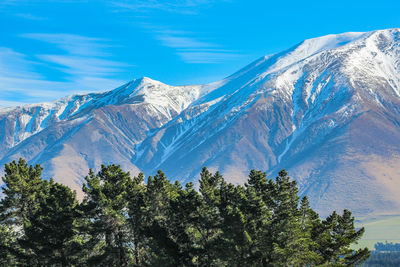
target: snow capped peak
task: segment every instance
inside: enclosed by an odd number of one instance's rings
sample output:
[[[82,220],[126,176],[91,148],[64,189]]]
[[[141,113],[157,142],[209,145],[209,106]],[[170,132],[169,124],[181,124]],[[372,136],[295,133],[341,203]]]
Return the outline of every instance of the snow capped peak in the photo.
[[[233,174],[237,182],[241,177],[240,170],[253,168],[274,171],[283,168],[298,168],[302,191],[325,201],[337,201],[337,191],[344,200],[357,199],[341,189],[351,180],[348,175],[354,171],[353,163],[344,167],[338,159],[344,158],[342,153],[349,158],[363,160],[361,170],[365,170],[364,160],[380,155],[400,159],[399,139],[400,87],[400,29],[390,29],[363,33],[347,33],[325,36],[306,40],[285,51],[260,58],[232,75],[220,81],[203,85],[171,86],[147,77],[135,79],[111,91],[68,96],[51,103],[34,104],[11,108],[0,108],[0,159],[4,164],[12,158],[25,157],[31,162],[49,164],[52,169],[60,169],[60,176],[74,178],[86,175],[86,166],[92,167],[99,162],[118,162],[150,174],[159,169],[167,170],[174,177],[193,178],[200,163]],[[369,183],[375,179],[360,179],[364,173],[354,175],[355,185],[362,185],[364,180]],[[80,173],[64,174],[65,169],[76,169]],[[342,179],[337,183],[329,176]],[[77,159],[84,164],[77,166]],[[300,165],[312,161],[312,165]]]
[[[349,33],[335,34],[331,34],[324,36],[305,40],[296,48],[294,52],[295,52],[299,55],[309,56],[322,51],[336,48],[350,43],[356,41],[361,38],[371,33],[359,32],[347,32]]]
[[[145,95],[150,94],[155,90],[159,89],[161,87],[167,87],[169,86],[159,81],[146,77],[141,77],[141,78],[133,80],[134,81],[130,82],[128,87],[126,88],[130,88],[132,90],[129,96],[133,96],[139,94],[143,94]]]
[[[393,28],[393,29],[370,31],[372,32],[350,32],[339,34],[331,34],[324,36],[305,40],[292,48],[280,54],[276,54],[279,58],[268,70],[269,73],[282,69],[319,53],[329,50],[342,49],[349,48],[355,45],[363,44],[365,45],[368,40],[382,35],[387,37],[386,43],[392,41],[394,36],[398,38],[400,32],[400,28]]]
[[[366,33],[362,32],[349,32],[351,33],[332,34],[320,37],[309,39],[303,41],[297,45],[281,53],[276,54],[269,58],[273,60],[273,62],[266,61],[267,65],[263,76],[270,73],[276,72],[290,66],[291,65],[301,61],[309,57],[324,51],[338,48],[349,44],[361,39],[366,36],[370,35],[371,32]]]
[[[147,77],[135,79],[113,90],[107,92],[75,95],[65,97],[50,103],[32,104],[19,107],[0,109],[0,115],[15,111],[21,115],[19,122],[21,136],[15,139],[17,143],[29,135],[22,135],[29,120],[35,120],[28,125],[33,125],[30,129],[30,134],[34,134],[45,128],[51,123],[75,118],[88,113],[94,109],[110,105],[146,105],[170,119],[175,117],[190,105],[195,106],[203,103],[215,103],[215,102],[242,91],[238,98],[245,98],[259,90],[263,90],[264,82],[271,81],[270,77],[278,77],[272,89],[282,89],[289,96],[294,89],[294,84],[304,73],[299,69],[312,58],[319,60],[318,56],[324,53],[330,53],[329,58],[340,57],[344,72],[358,79],[356,71],[362,69],[384,78],[395,90],[396,94],[400,96],[400,79],[398,73],[400,66],[398,59],[400,52],[382,52],[383,47],[388,50],[400,45],[400,28],[368,32],[354,32],[338,34],[332,34],[306,40],[283,52],[262,57],[230,76],[220,81],[203,85],[177,86],[171,86]],[[319,91],[311,87],[305,91],[311,102]]]
[[[145,76],[142,77],[136,80],[140,81],[141,84],[165,84],[161,82],[150,78]]]

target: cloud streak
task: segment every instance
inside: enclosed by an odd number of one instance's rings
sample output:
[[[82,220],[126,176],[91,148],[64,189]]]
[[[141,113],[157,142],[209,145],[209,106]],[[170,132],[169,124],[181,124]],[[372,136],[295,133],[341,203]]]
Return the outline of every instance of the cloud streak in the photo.
[[[97,58],[93,58],[82,56],[56,55],[39,55],[38,58],[45,61],[53,63],[59,66],[58,68],[64,72],[71,75],[92,76],[109,76],[123,71],[122,67],[128,67],[132,65],[130,65],[115,61],[105,59]]]
[[[178,55],[181,56],[181,57],[183,61],[188,63],[205,64],[211,64],[223,62],[229,60],[238,58],[240,55],[229,52],[224,53],[224,52],[199,51],[189,51],[187,52],[178,52]]]
[[[21,35],[20,37],[26,38],[48,43],[60,49],[60,53],[56,54],[39,54],[31,57],[6,47],[0,47],[0,106],[4,106],[27,103],[49,101],[73,93],[84,93],[90,91],[109,90],[119,86],[125,82],[115,78],[127,68],[133,66],[118,61],[110,60],[111,54],[106,50],[115,46],[109,45],[107,40],[77,35],[67,34],[52,34],[31,33]],[[60,72],[65,76],[61,79],[49,79],[40,74],[37,70],[38,67],[54,69]]]
[[[161,33],[161,34],[157,36],[157,39],[161,41],[163,45],[168,47],[182,49],[192,49],[207,48],[212,47],[215,45],[208,43],[199,41],[189,37],[173,35],[169,34]]]
[[[15,15],[15,16],[25,19],[35,21],[42,21],[47,19],[48,18],[32,15],[34,14],[26,13],[18,13],[16,14]]]
[[[110,56],[110,54],[105,52],[104,50],[113,46],[106,43],[109,40],[99,38],[95,38],[72,34],[67,34],[59,33],[55,34],[43,33],[27,33],[25,34],[21,34],[20,37],[36,40],[44,42],[55,45],[61,49],[72,55],[98,56]]]
[[[131,1],[125,0],[114,0],[112,1],[108,1],[111,5],[119,11],[127,11],[144,12],[148,12],[156,10],[167,12],[175,13],[188,14],[188,15],[197,13],[199,8],[208,7],[218,2],[225,2],[228,0],[218,0],[220,1],[212,0],[173,0],[169,1],[159,0],[135,0]]]
[[[175,49],[176,54],[186,63],[201,64],[213,64],[218,63],[237,58],[241,55],[236,52],[231,50],[222,49],[219,45],[210,42],[202,41],[190,36],[191,34],[187,32],[181,31],[159,30],[156,33],[156,38],[160,41],[163,46],[169,47]]]
[[[0,47],[0,75],[5,77],[26,78],[38,78],[42,76],[33,71],[33,65],[38,64],[35,62],[27,59],[27,56],[23,54],[6,47]]]

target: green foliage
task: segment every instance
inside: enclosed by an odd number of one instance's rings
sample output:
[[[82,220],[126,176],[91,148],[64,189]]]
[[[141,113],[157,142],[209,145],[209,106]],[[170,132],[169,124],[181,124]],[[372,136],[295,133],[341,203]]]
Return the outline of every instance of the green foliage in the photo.
[[[38,197],[38,201],[39,205],[33,214],[29,216],[25,226],[24,236],[19,241],[22,248],[32,253],[28,258],[29,264],[47,265],[58,264],[62,266],[68,266],[72,263],[78,263],[76,255],[79,252],[80,244],[77,234],[76,223],[77,217],[77,213],[76,209],[78,204],[75,193],[65,186],[54,182],[51,179],[50,182],[44,181],[42,185],[42,189]]]
[[[15,257],[15,253],[14,249],[17,245],[16,241],[17,237],[17,235],[11,228],[4,224],[0,225],[0,266],[15,266],[17,261]]]
[[[323,258],[323,262],[331,263],[336,266],[356,266],[361,264],[368,258],[370,253],[368,249],[366,248],[355,251],[349,247],[350,245],[356,243],[364,233],[366,229],[362,228],[357,231],[354,226],[354,217],[351,216],[351,212],[345,209],[342,216],[334,212],[319,224],[315,228],[313,232],[314,238],[318,244],[318,252]]]
[[[122,266],[127,266],[129,261],[130,249],[130,238],[127,219],[127,208],[128,204],[127,189],[131,181],[130,175],[122,170],[119,166],[113,164],[108,166],[102,165],[98,174],[96,176],[91,169],[89,175],[85,178],[86,182],[83,186],[83,191],[86,195],[81,207],[81,209],[87,220],[87,224],[86,233],[89,237],[88,248],[95,247],[97,251],[92,251],[88,261],[91,265]]]
[[[29,167],[24,160],[20,159],[18,163],[14,161],[5,165],[5,171],[3,192],[4,196],[0,203],[0,212],[1,242],[2,252],[7,251],[1,255],[1,263],[9,261],[7,265],[30,266],[42,266],[55,265],[66,266],[76,262],[75,256],[79,250],[75,225],[78,217],[75,211],[78,204],[75,194],[68,187],[49,181],[43,181],[41,177],[42,168],[38,165]]]
[[[198,191],[191,182],[183,186],[177,182],[171,183],[162,171],[145,181],[142,173],[132,178],[117,165],[102,166],[97,174],[90,170],[83,186],[84,200],[79,204],[74,193],[69,188],[52,181],[44,181],[41,177],[42,167],[31,167],[21,160],[6,165],[3,193],[4,197],[0,202],[0,266],[194,266],[359,266],[369,257],[368,249],[354,250],[350,248],[364,234],[364,229],[355,230],[354,219],[346,209],[342,216],[334,212],[322,221],[312,208],[306,196],[300,199],[296,183],[283,169],[275,179],[268,179],[264,172],[252,170],[245,185],[234,185],[225,181],[219,172],[212,174],[204,167],[201,172]]]
[[[42,169],[39,165],[34,166],[29,166],[22,158],[18,162],[14,161],[5,165],[5,176],[2,178],[5,185],[2,189],[4,197],[1,202],[0,209],[2,222],[4,222],[16,226],[23,227],[28,219],[34,212],[38,204],[37,200],[42,181],[41,175]]]

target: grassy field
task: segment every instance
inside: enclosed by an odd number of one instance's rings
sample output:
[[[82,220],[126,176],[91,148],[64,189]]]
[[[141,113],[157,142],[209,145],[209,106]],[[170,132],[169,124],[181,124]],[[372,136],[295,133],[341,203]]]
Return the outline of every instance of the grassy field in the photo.
[[[358,218],[356,225],[358,227],[365,227],[366,231],[362,239],[359,243],[355,248],[362,247],[367,247],[374,250],[374,244],[378,242],[384,242],[386,241],[396,243],[400,243],[400,215],[386,215],[384,216],[379,216],[362,218]]]

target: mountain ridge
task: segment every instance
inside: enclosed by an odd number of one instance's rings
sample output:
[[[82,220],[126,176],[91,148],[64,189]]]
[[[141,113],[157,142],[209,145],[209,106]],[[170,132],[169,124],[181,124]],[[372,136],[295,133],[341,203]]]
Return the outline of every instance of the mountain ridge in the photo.
[[[29,163],[40,163],[50,170],[46,173],[77,190],[89,167],[96,168],[102,163],[118,163],[135,173],[143,170],[148,176],[160,168],[166,172],[168,177],[185,182],[195,180],[203,164],[214,170],[219,170],[234,182],[242,183],[250,168],[265,170],[272,176],[281,168],[287,169],[299,183],[301,194],[308,194],[317,209],[328,212],[333,209],[352,208],[356,213],[363,214],[400,211],[400,202],[393,187],[400,183],[400,174],[394,166],[400,162],[400,79],[400,29],[389,29],[362,33],[347,33],[325,36],[306,40],[280,53],[262,57],[221,81],[204,85],[170,86],[146,77],[136,79],[108,92],[69,96],[46,104],[0,109],[0,123],[3,127],[0,133],[0,164],[19,157],[26,157]],[[359,190],[367,192],[369,197],[359,197]],[[356,207],[360,200],[365,202],[362,207]],[[380,166],[387,166],[387,171],[381,170]],[[366,177],[368,184],[359,177]]]

